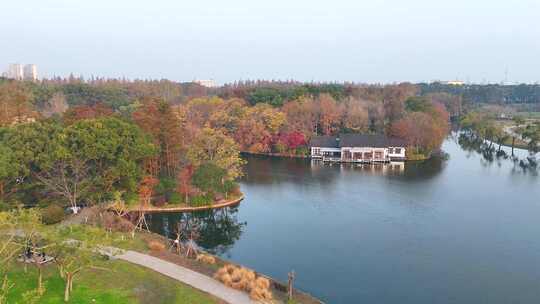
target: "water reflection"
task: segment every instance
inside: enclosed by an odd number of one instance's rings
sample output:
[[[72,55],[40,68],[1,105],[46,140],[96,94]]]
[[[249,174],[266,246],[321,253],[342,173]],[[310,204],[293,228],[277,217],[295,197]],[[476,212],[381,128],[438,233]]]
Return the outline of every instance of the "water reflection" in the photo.
[[[346,172],[365,175],[414,180],[430,179],[441,173],[444,168],[446,161],[444,157],[437,157],[424,161],[399,162],[368,164],[340,163],[330,163],[314,160],[282,158],[259,156],[250,156],[245,158],[252,161],[248,161],[244,169],[245,174],[242,180],[243,184],[264,185],[290,183],[296,183],[303,184],[310,181],[315,182],[322,186],[331,185],[338,181],[341,173]]]
[[[537,236],[540,190],[538,177],[530,174],[529,154],[522,150],[515,150],[518,161],[514,161],[509,148],[501,148],[507,155],[482,147],[481,143],[467,142],[454,132],[443,144],[443,150],[449,154],[449,158],[435,158],[420,162],[407,162],[402,166],[332,164],[313,163],[309,160],[245,156],[247,163],[241,187],[247,199],[237,208],[209,213],[152,215],[152,230],[173,237],[177,223],[186,218],[201,218],[200,245],[226,258],[282,280],[287,280],[286,274],[293,268],[298,275],[295,285],[330,303],[442,303],[537,303],[540,296],[537,286],[540,279],[540,240]]]
[[[529,174],[533,176],[537,176],[539,172],[538,161],[536,154],[532,153],[528,153],[524,150],[514,149],[514,151],[508,151],[508,147],[499,146],[496,144],[482,139],[469,132],[461,132],[458,136],[458,143],[463,150],[469,153],[469,156],[476,154],[481,155],[481,165],[487,167],[495,165],[502,167],[505,162],[512,162],[511,174]]]
[[[238,210],[236,206],[217,210],[188,213],[172,213],[154,214],[148,215],[148,219],[150,230],[161,234],[171,239],[176,238],[179,223],[196,223],[198,235],[197,244],[209,252],[218,255],[227,252],[240,237],[247,223],[239,221],[237,215]]]

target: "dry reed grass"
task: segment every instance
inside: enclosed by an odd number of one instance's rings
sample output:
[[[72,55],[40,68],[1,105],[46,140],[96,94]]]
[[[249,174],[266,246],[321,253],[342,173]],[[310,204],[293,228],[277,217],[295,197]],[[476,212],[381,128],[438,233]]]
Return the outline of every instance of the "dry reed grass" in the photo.
[[[245,291],[249,293],[252,299],[263,303],[273,303],[273,296],[270,290],[270,281],[263,277],[257,277],[254,271],[248,269],[243,267],[238,267],[228,264],[221,268],[215,273],[214,277],[225,285],[235,289]]]
[[[150,240],[147,244],[149,249],[153,251],[155,251],[159,252],[164,251],[166,247],[165,246],[162,242],[154,240]]]
[[[205,254],[198,254],[196,258],[197,261],[208,264],[213,265],[217,262],[216,261],[215,257]]]

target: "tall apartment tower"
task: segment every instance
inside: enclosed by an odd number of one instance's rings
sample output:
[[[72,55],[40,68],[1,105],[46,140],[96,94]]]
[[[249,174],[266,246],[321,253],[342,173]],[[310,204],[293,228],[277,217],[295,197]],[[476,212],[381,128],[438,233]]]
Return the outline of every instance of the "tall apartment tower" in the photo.
[[[36,81],[38,77],[37,72],[37,68],[35,64],[28,64],[24,66],[24,79],[27,80],[32,81]]]
[[[22,80],[24,77],[23,66],[20,64],[10,64],[8,68],[8,70],[6,74],[7,78],[9,78],[18,80]]]

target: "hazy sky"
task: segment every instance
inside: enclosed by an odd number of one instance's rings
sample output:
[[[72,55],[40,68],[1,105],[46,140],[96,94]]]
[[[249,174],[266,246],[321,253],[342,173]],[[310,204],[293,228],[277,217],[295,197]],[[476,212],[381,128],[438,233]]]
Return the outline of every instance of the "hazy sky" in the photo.
[[[152,0],[144,1],[128,0],[0,0],[0,69],[12,62],[36,63],[39,70],[50,76],[75,74],[138,78],[167,78],[180,81],[212,78],[221,83],[242,79],[294,79],[302,81],[332,81],[383,82],[441,80],[459,79],[477,82],[501,82],[507,68],[509,81],[532,82],[540,81],[540,0],[355,0],[275,0],[271,1],[249,0],[212,1]]]

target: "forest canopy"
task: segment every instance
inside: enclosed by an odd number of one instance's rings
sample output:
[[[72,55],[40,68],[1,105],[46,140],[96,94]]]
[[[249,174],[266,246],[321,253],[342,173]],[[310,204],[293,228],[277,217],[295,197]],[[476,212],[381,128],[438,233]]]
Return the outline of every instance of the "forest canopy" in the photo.
[[[418,86],[407,83],[392,85],[315,84],[289,82],[241,82],[217,88],[206,88],[193,83],[180,84],[165,80],[155,81],[108,79],[85,79],[71,77],[67,79],[52,79],[39,82],[20,82],[0,79],[0,139],[3,153],[0,159],[0,201],[14,204],[19,201],[38,203],[54,197],[65,205],[75,205],[82,202],[92,204],[110,201],[120,193],[123,200],[156,204],[177,203],[196,205],[209,203],[239,192],[234,181],[242,175],[240,152],[306,155],[310,138],[315,135],[334,135],[340,133],[375,133],[396,136],[406,139],[413,153],[427,156],[439,147],[448,132],[450,115],[459,115],[463,105],[460,97],[444,93],[422,94]]]

